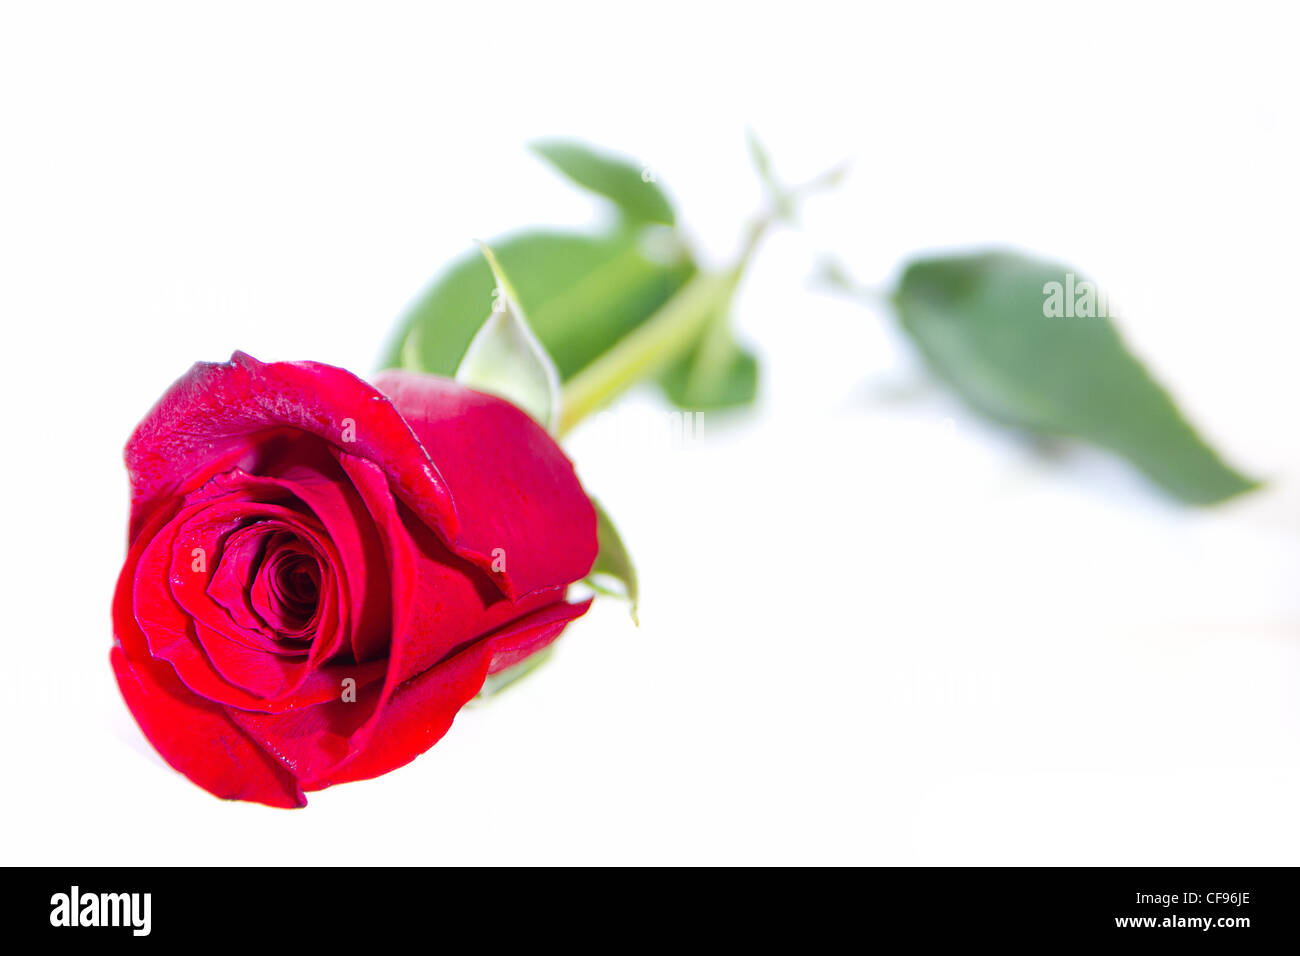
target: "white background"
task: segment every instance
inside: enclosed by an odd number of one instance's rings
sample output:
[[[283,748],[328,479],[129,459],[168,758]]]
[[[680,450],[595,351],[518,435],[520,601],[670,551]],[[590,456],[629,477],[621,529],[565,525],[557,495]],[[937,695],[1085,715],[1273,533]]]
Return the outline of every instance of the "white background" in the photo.
[[[730,862],[1244,864],[1300,862],[1300,445],[1295,223],[1299,220],[1295,34],[1281,7],[1000,6],[689,4],[265,5],[7,4],[0,19],[0,299],[5,348],[2,582],[0,850],[4,862],[65,864]],[[639,631],[616,604],[599,607],[568,631],[552,664],[491,706],[467,711],[433,751],[386,778],[322,791],[297,813],[215,801],[154,756],[121,703],[108,666],[111,589],[123,552],[128,497],[120,446],[151,403],[188,365],[243,349],[264,360],[310,358],[372,372],[387,331],[422,285],[471,240],[533,223],[593,223],[602,210],[525,152],[535,135],[576,134],[653,165],[709,259],[724,262],[762,198],[744,153],[744,125],[758,129],[790,180],[854,156],[852,181],[764,248],[738,302],[737,323],[765,360],[760,411],[735,421],[706,418],[706,440],[676,449],[618,437],[661,407],[648,391],[619,406],[625,428],[579,430],[569,447],[587,484],[616,515],[640,565],[644,595]],[[1050,463],[917,383],[917,364],[885,314],[810,286],[815,261],[832,252],[867,284],[886,284],[911,253],[981,243],[1007,243],[1069,262],[1133,303],[1124,330],[1210,438],[1270,488],[1217,511],[1178,509],[1113,460],[1084,451]]]

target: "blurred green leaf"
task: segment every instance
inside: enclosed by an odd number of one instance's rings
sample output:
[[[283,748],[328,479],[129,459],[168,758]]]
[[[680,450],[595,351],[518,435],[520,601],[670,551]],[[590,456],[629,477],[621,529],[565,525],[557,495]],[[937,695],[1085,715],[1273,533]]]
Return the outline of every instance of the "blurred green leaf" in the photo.
[[[1074,436],[1114,451],[1128,459],[1167,492],[1188,503],[1211,504],[1256,487],[1257,483],[1237,472],[1198,436],[1167,394],[1126,347],[1110,318],[1085,315],[1082,300],[1073,317],[1047,315],[1051,283],[1082,289],[1081,282],[1064,267],[1010,253],[992,252],[913,261],[906,269],[894,297],[902,325],[936,373],[977,410],[997,420],[1041,434]]]
[[[633,165],[574,143],[552,140],[534,144],[534,148],[574,180],[616,201],[626,214],[616,228],[599,235],[536,229],[511,235],[492,244],[501,266],[516,285],[515,299],[565,385],[654,315],[698,274],[681,236],[665,225],[675,218],[665,196]],[[472,254],[455,261],[425,291],[402,320],[382,359],[382,367],[400,367],[448,376],[455,374],[493,302],[494,281],[486,262]],[[681,343],[689,350],[656,376],[668,399],[685,410],[737,407],[754,401],[759,367],[753,355],[738,346],[724,325],[711,324],[699,341]]]
[[[622,597],[629,602],[633,621],[637,619],[637,604],[639,595],[636,571],[629,553],[612,521],[602,506],[593,499],[597,517],[598,553],[596,560],[588,576],[588,584],[602,593]]]
[[[626,160],[597,150],[578,142],[552,139],[532,143],[531,148],[575,183],[612,201],[630,220],[672,226],[675,222],[675,215],[669,200],[657,184],[654,172]]]
[[[724,313],[715,317],[698,343],[687,355],[667,368],[661,375],[659,381],[670,401],[682,408],[704,410],[734,408],[752,403],[757,395],[758,363],[756,357],[734,340]]]
[[[785,220],[794,220],[796,208],[791,192],[778,181],[769,152],[752,128],[746,128],[746,140],[751,162],[764,188],[775,215]]]
[[[775,186],[774,170],[770,153],[752,128],[746,127],[746,143],[752,164],[763,183]]]
[[[469,386],[498,395],[526,411],[551,432],[559,419],[560,391],[558,376],[553,362],[531,330],[510,281],[490,248],[483,244],[482,251],[495,281],[493,307],[469,346],[457,369],[456,380]]]
[[[648,230],[636,229],[595,236],[543,230],[515,234],[492,245],[500,264],[509,276],[532,329],[556,365],[562,381],[567,380],[650,316],[695,274],[695,267],[684,254],[663,256],[650,253]],[[475,252],[455,261],[422,295],[399,326],[399,330],[383,361],[383,367],[401,367],[447,376],[453,375],[493,304],[494,278],[482,256]]]

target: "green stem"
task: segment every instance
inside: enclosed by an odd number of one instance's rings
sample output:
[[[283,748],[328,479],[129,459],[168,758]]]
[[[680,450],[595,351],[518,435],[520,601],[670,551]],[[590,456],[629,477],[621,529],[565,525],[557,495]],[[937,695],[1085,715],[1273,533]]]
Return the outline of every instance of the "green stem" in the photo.
[[[736,264],[724,272],[698,273],[655,313],[610,349],[574,376],[562,389],[561,414],[558,431],[561,436],[570,431],[578,422],[638,382],[654,376],[697,344],[711,321],[726,323],[729,302],[764,235],[781,215],[781,209],[794,209],[810,193],[836,185],[845,173],[841,166],[788,191],[771,211],[750,223]]]
[[[740,277],[739,268],[719,273],[700,272],[649,318],[625,337],[616,345],[574,376],[563,388],[559,434],[564,435],[583,418],[608,402],[632,385],[659,372],[694,345],[710,319],[730,298]]]

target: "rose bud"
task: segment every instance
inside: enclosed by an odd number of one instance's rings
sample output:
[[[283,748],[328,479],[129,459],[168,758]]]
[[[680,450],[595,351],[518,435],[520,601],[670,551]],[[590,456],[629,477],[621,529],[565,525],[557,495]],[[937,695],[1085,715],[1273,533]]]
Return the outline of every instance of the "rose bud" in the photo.
[[[338,368],[310,362],[265,364],[238,352],[225,364],[198,363],[170,388],[136,429],[125,450],[133,495],[127,555],[114,598],[113,668],[126,703],[148,739],[173,767],[216,796],[287,807],[305,806],[304,792],[379,775],[407,763],[439,740],[487,677],[547,647],[590,603],[567,603],[567,586],[588,574],[597,553],[595,512],[565,455],[545,431],[516,406],[441,378],[400,371],[382,372],[373,386]]]

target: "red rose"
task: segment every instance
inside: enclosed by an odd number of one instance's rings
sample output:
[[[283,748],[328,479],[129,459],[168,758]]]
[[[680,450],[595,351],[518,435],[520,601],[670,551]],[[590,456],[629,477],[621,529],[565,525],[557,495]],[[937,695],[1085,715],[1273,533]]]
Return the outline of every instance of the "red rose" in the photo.
[[[375,388],[343,370],[315,363],[263,363],[237,352],[228,364],[197,364],[167,392],[136,430],[125,449],[133,496],[128,551],[114,600],[113,667],[126,702],[147,737],[174,768],[217,796],[288,807],[305,805],[304,791],[379,775],[408,762],[437,741],[488,676],[545,647],[589,605],[566,603],[566,587],[588,573],[596,554],[595,513],[564,454],[546,432],[512,404],[439,378],[402,372],[382,372]]]

